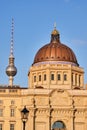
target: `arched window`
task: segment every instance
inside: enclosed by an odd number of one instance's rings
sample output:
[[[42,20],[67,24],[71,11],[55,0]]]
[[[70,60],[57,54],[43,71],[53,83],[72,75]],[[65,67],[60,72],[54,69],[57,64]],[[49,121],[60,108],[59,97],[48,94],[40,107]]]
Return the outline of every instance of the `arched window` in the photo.
[[[46,81],[46,74],[44,74],[44,81]]]
[[[41,81],[41,75],[39,75],[39,81]]]
[[[65,124],[61,121],[57,121],[53,123],[55,124],[52,125],[52,130],[65,130]]]

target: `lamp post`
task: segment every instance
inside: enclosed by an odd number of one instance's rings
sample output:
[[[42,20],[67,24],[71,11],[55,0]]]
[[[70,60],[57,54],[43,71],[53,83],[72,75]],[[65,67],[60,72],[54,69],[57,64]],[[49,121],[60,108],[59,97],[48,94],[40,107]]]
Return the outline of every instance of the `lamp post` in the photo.
[[[21,114],[23,125],[23,130],[25,130],[25,125],[28,119],[28,116],[29,112],[26,107],[25,105],[22,111],[21,110]]]

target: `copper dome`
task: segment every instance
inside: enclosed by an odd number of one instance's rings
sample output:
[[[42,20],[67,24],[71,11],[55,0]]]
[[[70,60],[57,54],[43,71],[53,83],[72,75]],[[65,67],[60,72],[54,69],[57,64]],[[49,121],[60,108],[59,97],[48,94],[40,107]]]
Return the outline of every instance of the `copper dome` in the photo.
[[[47,44],[41,48],[40,48],[36,54],[34,59],[34,63],[33,64],[40,62],[53,61],[57,61],[70,62],[76,64],[78,67],[78,63],[75,55],[73,51],[69,47],[65,45],[60,42],[60,37],[58,36],[60,36],[58,31],[55,29],[52,31],[51,38],[51,40],[49,44]]]

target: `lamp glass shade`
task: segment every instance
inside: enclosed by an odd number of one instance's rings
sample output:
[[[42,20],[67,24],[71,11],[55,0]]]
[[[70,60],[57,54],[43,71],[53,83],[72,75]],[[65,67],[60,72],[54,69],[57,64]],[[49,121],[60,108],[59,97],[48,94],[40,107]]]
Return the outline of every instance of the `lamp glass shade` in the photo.
[[[29,112],[26,108],[25,106],[21,112],[22,121],[23,120],[29,119],[28,118],[28,116]]]

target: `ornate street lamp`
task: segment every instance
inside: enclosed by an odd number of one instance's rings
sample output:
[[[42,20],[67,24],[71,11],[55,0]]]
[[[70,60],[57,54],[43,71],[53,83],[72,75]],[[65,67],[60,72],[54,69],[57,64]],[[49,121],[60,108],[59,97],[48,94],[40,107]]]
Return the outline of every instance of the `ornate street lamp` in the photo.
[[[25,125],[28,119],[28,116],[29,112],[26,107],[25,105],[23,109],[21,112],[21,115],[22,119],[21,117],[23,124],[23,130],[25,130]]]

